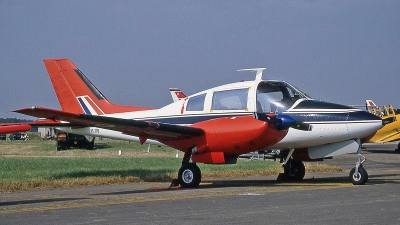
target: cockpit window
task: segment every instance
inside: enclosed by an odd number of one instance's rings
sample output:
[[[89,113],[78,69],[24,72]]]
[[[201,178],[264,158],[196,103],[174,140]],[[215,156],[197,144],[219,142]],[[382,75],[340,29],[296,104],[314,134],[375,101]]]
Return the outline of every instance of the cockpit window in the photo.
[[[280,113],[286,110],[292,106],[297,100],[302,98],[311,99],[307,94],[296,88],[288,83],[280,81],[268,81],[266,82],[261,82],[257,88],[257,112],[264,113],[270,112],[275,113]]]
[[[204,103],[206,94],[201,94],[203,95],[200,95],[189,98],[188,103],[187,101],[186,111],[203,111],[204,109]]]
[[[246,89],[242,89],[223,91],[214,92],[211,109],[214,110],[245,110],[247,109],[248,89],[247,87]]]

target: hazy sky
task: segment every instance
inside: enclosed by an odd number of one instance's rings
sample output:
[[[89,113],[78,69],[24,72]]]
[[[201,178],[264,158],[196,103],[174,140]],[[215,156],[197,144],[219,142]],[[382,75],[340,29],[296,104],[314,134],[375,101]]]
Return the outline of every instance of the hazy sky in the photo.
[[[34,1],[0,0],[0,117],[31,118],[10,112],[15,109],[36,105],[54,108],[60,108],[42,59],[47,58],[69,58],[102,92],[109,100],[119,104],[155,107],[161,107],[172,102],[168,88],[177,87],[188,95],[216,86],[242,80],[254,80],[254,74],[249,72],[235,72],[239,68],[267,67],[263,79],[285,79],[317,99],[349,105],[362,105],[366,99],[373,99],[378,105],[391,104],[400,108],[400,1],[342,1],[338,0],[326,1],[309,0],[304,1],[117,1],[86,0],[82,1]]]

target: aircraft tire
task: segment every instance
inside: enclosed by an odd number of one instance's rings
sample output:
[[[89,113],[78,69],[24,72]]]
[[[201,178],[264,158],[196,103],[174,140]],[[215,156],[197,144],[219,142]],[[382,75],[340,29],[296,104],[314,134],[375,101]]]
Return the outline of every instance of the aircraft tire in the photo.
[[[290,181],[302,181],[305,175],[305,167],[302,161],[296,161],[291,159],[285,164],[284,169],[284,179]]]
[[[178,177],[179,185],[180,183],[183,188],[191,188],[198,187],[201,181],[201,171],[198,166],[194,163],[185,163],[187,164],[182,164],[181,168],[180,168],[178,173]]]
[[[353,185],[363,185],[367,182],[368,178],[368,174],[366,170],[361,166],[358,169],[358,173],[355,172],[356,168],[353,168],[350,172],[349,177]]]

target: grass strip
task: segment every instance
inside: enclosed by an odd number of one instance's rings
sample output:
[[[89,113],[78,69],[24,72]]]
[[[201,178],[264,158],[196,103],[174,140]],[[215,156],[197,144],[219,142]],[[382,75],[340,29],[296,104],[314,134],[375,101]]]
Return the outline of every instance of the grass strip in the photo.
[[[0,192],[22,191],[36,189],[46,189],[113,184],[119,184],[135,182],[168,182],[177,177],[177,173],[181,164],[183,153],[180,152],[179,159],[175,157],[176,152],[173,148],[152,146],[149,153],[147,147],[136,143],[114,140],[100,140],[95,142],[96,150],[92,151],[81,149],[73,149],[65,151],[55,151],[55,141],[30,140],[26,142],[20,141],[0,141]],[[202,172],[202,180],[216,178],[276,175],[283,171],[280,163],[269,160],[251,160],[239,159],[237,164],[225,165],[216,165],[198,164]],[[340,172],[344,169],[317,163],[306,163],[306,172]],[[121,150],[122,154],[118,155]]]
[[[16,158],[0,158],[0,192],[18,191],[34,189],[65,187],[73,187],[87,185],[95,185],[117,183],[140,182],[160,182],[169,181],[177,176],[177,172],[181,163],[181,159],[177,158],[165,157],[122,158],[31,158],[20,157]],[[277,174],[281,169],[279,163],[268,161],[253,161],[239,160],[237,164],[231,165],[214,165],[198,164],[202,171],[203,179],[221,177],[233,177],[255,175],[262,175]]]

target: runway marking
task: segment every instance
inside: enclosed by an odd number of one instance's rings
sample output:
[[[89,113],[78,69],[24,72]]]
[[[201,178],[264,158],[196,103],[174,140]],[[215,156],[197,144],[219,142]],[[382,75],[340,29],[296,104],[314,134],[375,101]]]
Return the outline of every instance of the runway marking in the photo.
[[[157,197],[153,198],[149,197],[144,198],[144,197],[130,199],[124,200],[114,200],[101,202],[83,203],[76,203],[76,205],[70,205],[50,206],[38,207],[19,209],[3,209],[0,211],[0,215],[17,213],[21,213],[53,210],[72,209],[88,207],[105,206],[125,204],[139,203],[144,202],[151,202],[173,200],[193,199],[200,198],[215,197],[219,197],[241,195],[266,195],[270,193],[278,193],[296,191],[301,191],[324,190],[340,188],[360,187],[362,186],[355,186],[351,184],[337,183],[326,183],[322,184],[308,183],[278,183],[277,185],[261,187],[250,187],[246,191],[240,190],[229,190],[229,192],[223,191],[212,192],[202,193],[203,189],[199,189],[195,196],[191,191],[189,195],[177,196]],[[242,192],[255,191],[250,193],[244,193]],[[279,186],[284,186],[284,189],[279,188]],[[188,189],[179,189],[182,190],[190,190]],[[90,199],[94,201],[97,199]]]
[[[263,194],[251,193],[247,193],[245,194],[238,194],[241,196],[262,196],[266,194]]]

